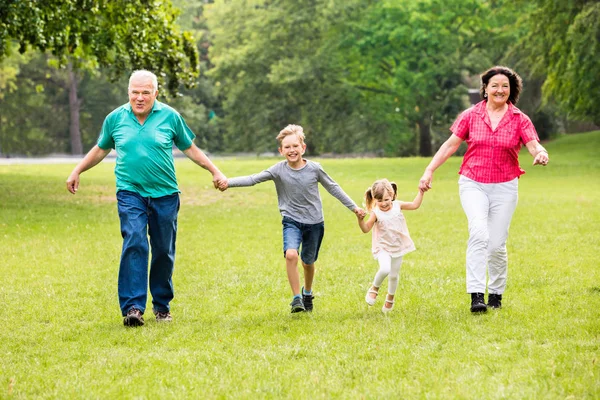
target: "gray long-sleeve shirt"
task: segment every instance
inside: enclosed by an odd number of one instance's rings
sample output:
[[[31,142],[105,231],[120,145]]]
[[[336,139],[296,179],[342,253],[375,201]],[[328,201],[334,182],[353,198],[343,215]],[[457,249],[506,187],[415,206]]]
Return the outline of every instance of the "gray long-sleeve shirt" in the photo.
[[[342,204],[352,211],[357,207],[355,203],[323,169],[319,163],[308,160],[301,169],[292,169],[285,159],[267,169],[254,175],[232,178],[228,180],[228,187],[241,187],[250,186],[270,180],[274,181],[278,198],[279,209],[282,216],[288,217],[298,222],[308,224],[316,224],[324,221],[321,199],[318,188],[318,182],[333,196],[339,200]]]

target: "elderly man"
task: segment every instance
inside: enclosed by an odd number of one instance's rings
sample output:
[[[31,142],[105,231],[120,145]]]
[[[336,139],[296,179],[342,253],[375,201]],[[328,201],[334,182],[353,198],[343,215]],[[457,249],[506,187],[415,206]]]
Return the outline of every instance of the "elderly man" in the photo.
[[[147,70],[139,70],[132,73],[129,80],[129,103],[118,107],[106,117],[97,143],[78,164],[67,179],[67,188],[73,195],[77,192],[81,173],[95,166],[107,156],[112,148],[116,149],[117,157],[115,169],[118,210],[123,241],[118,281],[119,302],[125,326],[140,326],[144,324],[143,315],[146,307],[148,283],[152,297],[153,309],[157,322],[172,322],[169,303],[174,297],[172,277],[174,267],[178,212],[180,203],[172,150],[174,144],[191,160],[212,174],[215,187],[226,178],[199,148],[193,143],[194,135],[178,112],[167,105],[157,100],[158,90],[157,77]],[[150,245],[152,254],[148,281],[148,262]]]

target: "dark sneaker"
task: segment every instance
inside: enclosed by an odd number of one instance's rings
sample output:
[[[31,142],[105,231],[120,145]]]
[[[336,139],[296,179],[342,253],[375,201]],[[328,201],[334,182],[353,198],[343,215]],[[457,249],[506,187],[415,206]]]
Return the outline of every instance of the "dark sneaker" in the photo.
[[[314,297],[312,293],[307,295],[307,294],[304,293],[304,288],[302,291],[302,298],[303,304],[305,308],[305,311],[310,312],[313,310],[313,301]]]
[[[131,307],[124,318],[123,322],[125,326],[134,327],[140,326],[144,325],[144,320],[142,314],[142,312],[138,309],[134,307]]]
[[[156,310],[153,311],[156,317],[156,321],[157,323],[168,322],[172,322],[173,319],[170,313],[171,312],[163,312],[155,311]]]
[[[471,293],[471,304],[470,311],[474,313],[481,312],[485,312],[487,311],[487,307],[484,300],[484,294],[482,293]]]
[[[306,311],[305,307],[301,298],[299,297],[294,297],[293,301],[290,303],[291,309],[291,313],[294,313]]]
[[[488,306],[495,309],[500,309],[501,307],[502,295],[500,294],[489,294],[488,301]]]

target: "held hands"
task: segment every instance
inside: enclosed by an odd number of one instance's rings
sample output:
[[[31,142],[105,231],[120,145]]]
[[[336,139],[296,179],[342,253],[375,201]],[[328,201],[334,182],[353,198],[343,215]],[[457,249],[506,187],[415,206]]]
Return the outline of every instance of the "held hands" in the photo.
[[[549,161],[549,157],[547,152],[543,150],[539,152],[538,152],[534,159],[533,163],[534,167],[536,165],[540,165],[545,166],[547,165]]]
[[[227,188],[227,177],[220,172],[218,172],[213,175],[213,184],[215,188],[220,190],[223,191]],[[225,184],[225,188],[222,188],[223,184]]]
[[[424,193],[425,192],[432,188],[431,181],[432,183],[432,172],[426,170],[421,178],[419,182],[419,190]]]
[[[363,220],[366,215],[366,211],[363,209],[358,207],[354,209],[354,212],[358,219]]]
[[[222,192],[224,192],[228,187],[228,179],[226,178],[222,180],[221,180],[216,187],[216,188]]]

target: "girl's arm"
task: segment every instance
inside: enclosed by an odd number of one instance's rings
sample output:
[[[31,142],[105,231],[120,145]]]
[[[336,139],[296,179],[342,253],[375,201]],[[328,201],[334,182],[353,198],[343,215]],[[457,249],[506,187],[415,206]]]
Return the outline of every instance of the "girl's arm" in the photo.
[[[420,189],[415,198],[412,202],[400,202],[400,208],[403,210],[415,210],[419,208],[422,202],[423,198],[424,191]]]
[[[367,221],[365,222],[364,218],[361,218],[357,213],[358,224],[361,229],[363,233],[368,233],[372,228],[374,224],[377,220],[377,218],[374,212],[371,212],[371,213]]]

